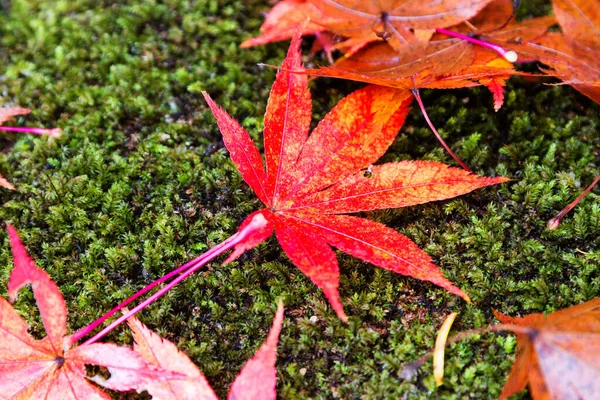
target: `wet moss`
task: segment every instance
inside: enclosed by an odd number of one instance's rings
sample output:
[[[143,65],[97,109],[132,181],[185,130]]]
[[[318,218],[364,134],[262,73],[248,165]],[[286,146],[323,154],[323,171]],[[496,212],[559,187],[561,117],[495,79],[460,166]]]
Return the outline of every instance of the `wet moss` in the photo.
[[[493,322],[491,307],[512,315],[557,310],[600,295],[600,209],[597,188],[565,220],[557,231],[546,231],[544,222],[570,201],[600,172],[600,119],[597,105],[567,86],[547,86],[550,80],[532,81],[514,77],[507,88],[506,105],[494,114],[491,95],[483,88],[422,93],[429,114],[449,144],[478,174],[511,176],[512,182],[448,201],[402,209],[371,212],[368,216],[395,228],[421,245],[452,280],[470,295],[474,303],[467,304],[432,285],[392,274],[340,253],[342,299],[351,320],[347,326],[338,321],[319,291],[288,261],[273,238],[230,265],[211,264],[141,314],[141,319],[192,357],[221,396],[235,376],[264,339],[279,296],[288,307],[278,357],[278,390],[282,398],[495,398],[501,389],[514,356],[515,340],[511,335],[486,335],[451,346],[447,356],[446,385],[436,389],[428,366],[409,377],[400,375],[403,363],[415,360],[431,346],[444,315],[459,310],[456,329],[479,327]],[[287,42],[242,51],[238,46],[242,40],[256,34],[268,5],[262,1],[173,0],[112,2],[104,0],[1,2],[0,85],[3,105],[20,105],[33,109],[33,115],[17,119],[18,124],[62,127],[65,135],[58,140],[6,134],[2,140],[8,146],[0,155],[0,171],[18,187],[18,192],[0,191],[0,219],[16,225],[33,257],[57,281],[68,303],[70,331],[85,325],[146,284],[233,234],[244,216],[261,207],[228,158],[215,123],[198,91],[206,90],[260,142],[264,109],[275,73],[257,63],[279,64],[285,55]],[[452,162],[432,136],[418,110],[413,111],[384,161],[416,158]],[[344,95],[361,86],[355,83],[323,79],[312,82],[315,119],[321,118]],[[31,294],[24,294],[16,304],[37,336],[44,334]],[[0,232],[0,292],[3,296],[12,261],[6,235]],[[549,12],[547,1],[525,3],[520,17]],[[132,342],[124,328],[107,338],[120,343]]]

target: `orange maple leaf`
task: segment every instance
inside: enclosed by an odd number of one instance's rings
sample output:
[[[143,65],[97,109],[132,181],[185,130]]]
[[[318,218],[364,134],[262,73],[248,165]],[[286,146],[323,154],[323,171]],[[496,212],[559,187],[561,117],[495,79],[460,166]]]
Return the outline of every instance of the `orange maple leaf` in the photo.
[[[437,33],[432,37],[423,53],[414,52],[402,53],[391,51],[389,47],[381,43],[375,43],[368,46],[352,55],[341,58],[334,66],[308,70],[310,75],[341,78],[404,89],[432,88],[436,89],[470,87],[480,85],[486,85],[494,95],[494,106],[497,111],[503,103],[503,87],[506,81],[511,75],[520,74],[510,62],[496,52],[466,40]],[[500,29],[494,29],[512,16],[512,0],[496,0],[489,4],[471,20],[469,26],[474,26],[478,29],[471,33],[463,23],[449,28],[467,39],[471,37],[476,38],[480,42],[492,44],[505,50],[521,50],[520,43],[533,40],[542,36],[557,21],[552,17],[545,17],[510,23]]]
[[[260,29],[261,33],[259,37],[249,39],[242,43],[243,48],[291,38],[296,30],[296,26],[306,19],[311,21],[302,31],[302,35],[318,34],[324,32],[335,34],[341,40],[334,46],[350,55],[372,42],[386,42],[394,50],[401,53],[411,52],[421,52],[426,45],[434,29],[454,25],[469,19],[475,15],[492,0],[471,0],[467,2],[460,0],[428,0],[424,2],[417,2],[405,0],[385,0],[374,2],[363,2],[352,0],[282,0],[272,8]]]
[[[524,389],[528,382],[533,399],[596,399],[600,397],[600,297],[585,303],[557,311],[547,316],[538,313],[520,317],[509,317],[494,311],[496,318],[506,325],[513,325],[517,338],[518,354],[500,398],[504,399]],[[504,328],[511,330],[510,326]]]
[[[408,238],[382,224],[358,217],[343,214],[384,208],[401,207],[454,197],[484,186],[505,182],[506,178],[482,178],[440,163],[423,161],[389,163],[366,169],[379,158],[392,143],[408,112],[410,92],[375,86],[369,86],[346,97],[322,120],[309,137],[311,102],[306,75],[297,73],[303,71],[299,50],[300,38],[298,34],[293,39],[287,56],[272,88],[265,117],[264,131],[266,170],[259,152],[246,131],[205,93],[205,97],[216,119],[231,157],[243,177],[267,208],[252,214],[242,225],[241,230],[259,214],[268,222],[250,240],[237,246],[230,260],[269,237],[274,229],[278,240],[290,260],[322,290],[341,320],[347,319],[338,295],[339,271],[336,256],[330,246],[392,271],[432,282],[467,300],[467,295],[446,279],[430,257]]]
[[[322,21],[317,22],[331,31],[349,38],[353,41],[353,48],[362,47],[358,42],[366,43],[383,40],[396,51],[403,54],[410,51],[419,53],[426,45],[431,33],[421,32],[451,26],[469,19],[475,15],[492,0],[426,0],[418,2],[410,0],[384,0],[376,1],[336,0],[307,0],[312,3],[325,15],[336,20]]]
[[[86,345],[71,347],[66,332],[66,322],[67,312],[64,299],[56,285],[45,271],[37,267],[27,253],[16,231],[11,225],[7,225],[14,258],[15,265],[9,280],[8,289],[9,297],[14,301],[20,289],[27,284],[31,284],[36,302],[46,331],[46,337],[38,341],[29,335],[27,324],[4,298],[0,298],[0,399],[45,399],[49,400],[90,399],[111,399],[108,395],[90,383],[86,376],[85,364],[107,367],[112,376],[107,380],[98,380],[102,385],[110,389],[124,391],[134,389],[150,381],[182,377],[181,374],[166,371],[149,364],[133,350],[108,343]]]
[[[134,317],[130,317],[128,322],[134,336],[135,344],[134,349],[149,363],[165,370],[186,375],[185,379],[168,380],[159,382],[150,382],[137,391],[146,390],[157,400],[163,399],[176,400],[217,400],[217,397],[201,372],[187,355],[179,351],[173,343],[161,337],[150,330]],[[280,301],[272,326],[266,341],[258,350],[254,356],[244,366],[232,385],[229,394],[229,399],[236,400],[276,400],[276,371],[275,366],[277,344],[283,321],[283,303]]]

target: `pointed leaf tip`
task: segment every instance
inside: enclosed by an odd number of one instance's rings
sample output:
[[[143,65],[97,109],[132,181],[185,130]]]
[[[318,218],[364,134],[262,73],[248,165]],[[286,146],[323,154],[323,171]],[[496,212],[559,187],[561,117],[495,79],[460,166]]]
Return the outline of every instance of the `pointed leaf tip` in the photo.
[[[264,164],[261,156],[256,146],[249,135],[242,126],[225,111],[215,103],[204,90],[202,93],[211,110],[221,132],[225,146],[230,153],[230,157],[244,180],[253,190],[257,196],[264,204],[269,205],[269,198],[265,186],[267,179]]]
[[[280,299],[271,329],[266,340],[253,357],[244,366],[232,385],[228,398],[230,400],[276,400],[276,371],[275,367],[276,359],[276,350],[283,322],[284,310],[283,301]]]
[[[14,267],[11,273],[8,284],[8,292],[10,300],[14,303],[20,289],[29,284],[31,285],[49,341],[56,351],[62,348],[62,340],[66,333],[66,323],[67,311],[65,301],[56,284],[51,278],[47,272],[36,266],[34,261],[30,257],[19,236],[17,231],[12,225],[7,223],[7,228],[12,249],[14,261]]]

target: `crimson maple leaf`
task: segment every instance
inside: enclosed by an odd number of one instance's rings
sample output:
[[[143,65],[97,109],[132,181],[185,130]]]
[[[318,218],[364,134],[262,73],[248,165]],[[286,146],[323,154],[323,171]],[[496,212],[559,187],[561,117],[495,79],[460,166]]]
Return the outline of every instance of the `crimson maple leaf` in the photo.
[[[238,245],[228,261],[268,238],[274,230],[281,247],[293,263],[321,289],[340,318],[347,321],[338,293],[339,279],[338,261],[331,246],[383,268],[399,273],[432,282],[467,300],[468,296],[446,279],[428,255],[409,239],[385,225],[363,218],[343,214],[384,208],[401,207],[454,197],[484,186],[505,182],[506,178],[482,178],[437,162],[409,161],[390,163],[370,167],[392,143],[408,112],[411,95],[409,91],[375,86],[369,86],[346,97],[322,120],[312,134],[308,136],[311,114],[311,101],[306,75],[295,73],[303,71],[299,50],[300,38],[298,33],[293,39],[287,56],[272,87],[265,117],[264,143],[266,162],[266,170],[258,150],[247,132],[205,93],[205,97],[216,119],[232,159],[242,176],[266,207],[248,217],[241,227],[243,229],[258,216],[267,221],[250,239]]]
[[[14,258],[15,265],[9,280],[8,289],[9,297],[14,301],[21,287],[31,284],[47,336],[38,341],[29,335],[27,324],[4,298],[0,298],[0,399],[28,399],[66,400],[73,399],[111,399],[108,395],[90,383],[86,376],[85,364],[107,367],[111,374],[110,379],[98,381],[104,386],[113,390],[128,391],[150,381],[177,378],[182,378],[181,374],[165,371],[148,363],[133,350],[108,343],[85,345],[71,347],[66,326],[67,311],[64,299],[57,286],[45,271],[37,267],[27,253],[16,231],[11,225],[7,225]]]
[[[168,371],[184,374],[187,378],[157,382],[151,382],[137,390],[147,390],[155,400],[217,400],[217,397],[201,372],[187,355],[179,351],[173,343],[161,337],[149,329],[133,316],[127,320],[134,336],[135,344],[134,349],[149,363]],[[266,341],[251,359],[244,366],[232,385],[229,394],[229,400],[276,400],[276,371],[275,366],[277,344],[283,321],[283,303],[280,301],[272,326]]]

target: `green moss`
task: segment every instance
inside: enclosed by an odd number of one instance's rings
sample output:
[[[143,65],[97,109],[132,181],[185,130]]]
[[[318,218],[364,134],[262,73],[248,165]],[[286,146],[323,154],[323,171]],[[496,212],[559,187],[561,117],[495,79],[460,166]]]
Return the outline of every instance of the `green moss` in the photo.
[[[281,398],[496,398],[506,378],[516,345],[513,335],[485,335],[450,347],[445,385],[436,389],[427,365],[410,377],[401,377],[402,364],[419,358],[433,343],[437,329],[446,313],[460,311],[456,330],[492,324],[491,307],[512,315],[556,310],[600,295],[600,211],[597,188],[553,232],[546,230],[544,222],[569,202],[599,173],[600,122],[598,106],[567,86],[553,86],[513,78],[507,89],[506,105],[496,114],[488,90],[425,91],[423,95],[430,116],[452,148],[480,174],[509,176],[515,181],[448,201],[397,210],[374,211],[367,215],[408,235],[432,255],[445,273],[474,299],[469,305],[434,286],[383,271],[341,254],[341,295],[351,322],[346,326],[339,322],[319,291],[285,257],[273,238],[230,265],[211,264],[140,315],[144,322],[190,355],[222,396],[242,366],[265,338],[278,297],[283,297],[287,309],[278,358],[278,388]],[[27,125],[60,126],[66,134],[58,140],[7,134],[2,140],[12,146],[0,155],[0,172],[18,186],[18,192],[0,191],[0,219],[15,223],[33,257],[58,282],[69,306],[69,328],[74,332],[149,282],[233,234],[243,218],[260,206],[229,160],[214,121],[198,91],[204,90],[247,127],[257,143],[261,138],[262,117],[275,71],[256,64],[279,64],[285,55],[287,42],[242,51],[238,43],[257,33],[267,1],[174,0],[113,2],[104,0],[44,1],[13,0],[2,4],[0,84],[4,104],[31,107],[34,114],[16,120]],[[431,134],[418,110],[413,111],[384,161],[419,158],[452,162]],[[361,85],[325,79],[312,82],[315,118],[320,118],[344,95]],[[43,331],[31,294],[24,294],[16,305],[37,336]],[[3,296],[12,261],[6,235],[0,232],[0,292]],[[525,2],[519,17],[549,12],[547,1]],[[107,339],[130,344],[130,334],[121,329]]]

